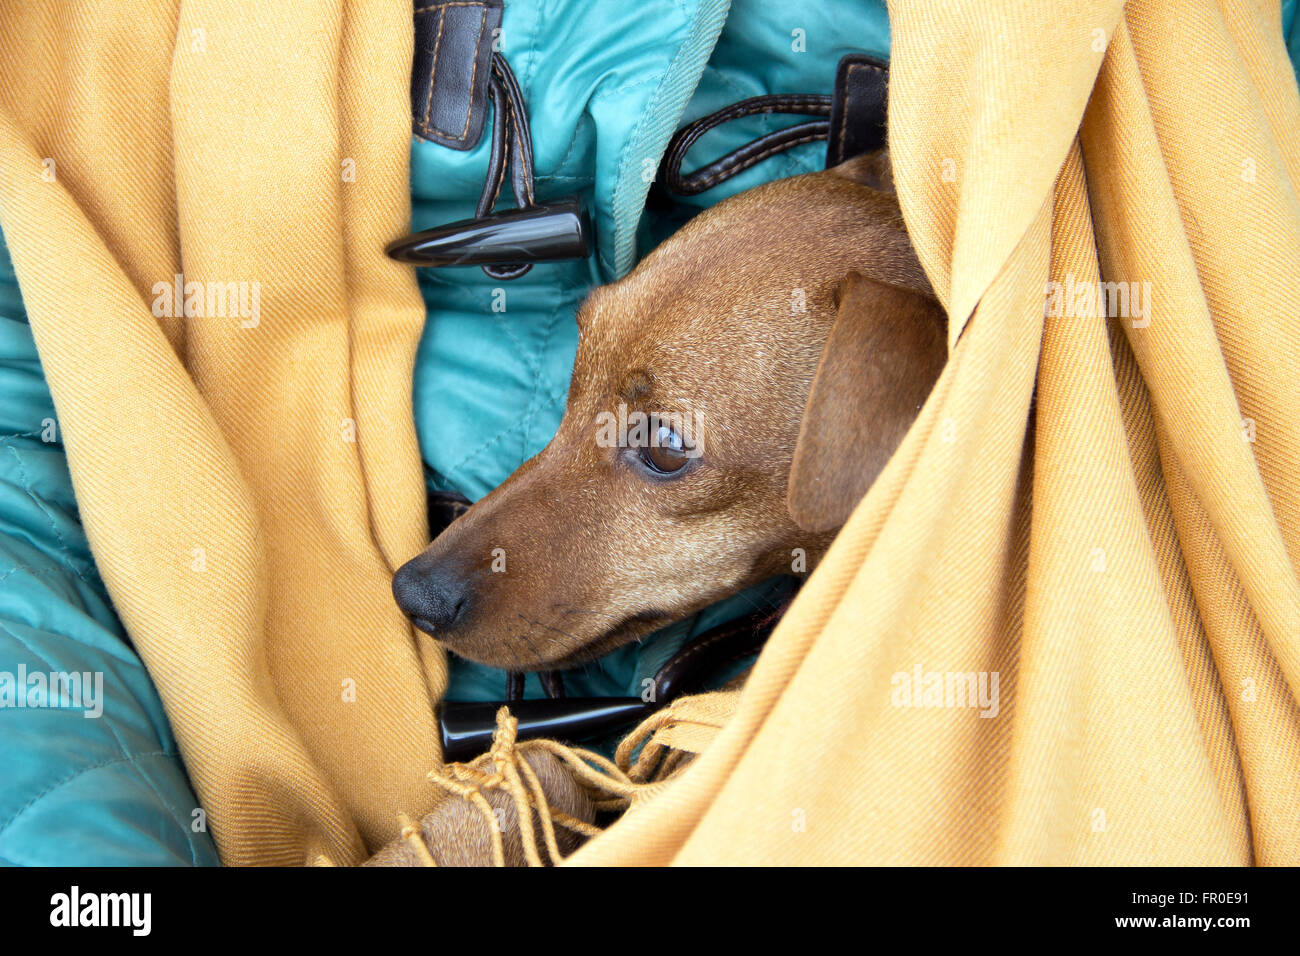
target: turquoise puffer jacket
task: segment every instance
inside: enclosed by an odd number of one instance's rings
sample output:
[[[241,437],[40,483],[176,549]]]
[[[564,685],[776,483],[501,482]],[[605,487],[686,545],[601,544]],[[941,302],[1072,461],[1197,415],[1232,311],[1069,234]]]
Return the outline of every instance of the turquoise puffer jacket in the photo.
[[[619,277],[676,224],[643,212],[648,182],[670,134],[683,123],[745,97],[773,92],[829,92],[835,63],[852,49],[887,55],[888,24],[882,0],[826,0],[802,10],[755,0],[647,0],[643,3],[507,0],[501,47],[518,76],[530,111],[541,200],[580,194],[594,212],[598,252],[590,261],[541,265],[516,282],[494,283],[477,270],[422,270],[419,283],[430,313],[416,368],[415,414],[431,486],[480,497],[546,444],[560,419],[576,342],[574,310],[589,287]],[[53,671],[103,673],[102,692],[81,709],[0,708],[0,863],[14,865],[215,864],[217,859],[155,690],[115,615],[96,572],[80,524],[52,407],[7,255],[0,240],[0,683],[2,702],[5,676]],[[466,153],[415,140],[411,155],[413,225],[422,228],[471,215],[485,171],[487,145]],[[636,647],[619,651],[568,680],[573,693],[628,693],[690,634],[766,598],[760,592],[739,597]],[[703,206],[764,181],[821,168],[824,149],[813,143],[773,159],[695,200]],[[790,118],[739,121],[706,137],[691,158],[714,158]],[[501,673],[457,663],[450,697],[492,699],[503,691]],[[1283,17],[1293,62],[1300,62],[1296,0],[1284,0]],[[506,311],[491,309],[496,288],[505,289]]]
[[[129,865],[216,864],[216,851],[188,781],[157,692],[112,608],[94,564],[79,519],[55,415],[6,248],[0,243],[0,494],[0,862],[9,865]],[[66,701],[79,707],[62,709],[17,707],[29,697],[13,694],[14,683],[35,688],[32,677],[52,672],[102,675],[102,686],[92,675],[87,692]]]

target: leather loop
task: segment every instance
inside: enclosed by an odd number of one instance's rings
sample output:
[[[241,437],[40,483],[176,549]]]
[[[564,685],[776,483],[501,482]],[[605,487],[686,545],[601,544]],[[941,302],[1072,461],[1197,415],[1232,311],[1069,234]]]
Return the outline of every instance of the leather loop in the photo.
[[[458,0],[417,0],[414,12],[415,44],[411,81],[412,126],[414,134],[420,138],[461,151],[473,149],[480,140],[486,116],[494,38],[502,23],[503,0],[482,0],[478,2]]]
[[[663,190],[683,196],[697,195],[778,153],[800,145],[824,139],[828,141],[826,168],[885,146],[888,63],[865,54],[849,54],[838,63],[833,96],[806,94],[772,94],[746,99],[689,123],[674,135],[667,146],[658,178]],[[763,135],[686,175],[681,170],[688,152],[707,132],[727,122],[744,117],[774,113],[820,117]]]
[[[505,57],[499,53],[492,53],[490,94],[494,112],[492,147],[483,189],[476,207],[476,219],[482,219],[490,215],[498,200],[509,167],[512,189],[519,210],[535,206],[535,192],[531,130],[526,106],[520,87]],[[519,278],[532,268],[530,262],[504,265],[486,265],[482,267],[485,274],[495,279],[504,280]]]
[[[532,140],[526,105],[514,74],[503,56],[497,52],[492,59],[490,91],[494,114],[493,137],[488,170],[475,214],[480,219],[490,215],[498,200],[509,167],[512,189],[518,208],[525,209],[535,205],[535,193]]]
[[[830,168],[863,153],[871,152],[886,146],[886,126],[888,75],[888,63],[865,54],[849,54],[838,63],[830,120],[826,167]]]
[[[771,94],[744,100],[696,120],[679,130],[669,142],[661,167],[661,179],[668,190],[679,195],[696,195],[778,153],[801,144],[827,138],[832,97],[818,94]],[[825,117],[764,135],[689,174],[682,174],[682,166],[687,153],[703,135],[718,126],[735,119],[762,114],[786,114]]]

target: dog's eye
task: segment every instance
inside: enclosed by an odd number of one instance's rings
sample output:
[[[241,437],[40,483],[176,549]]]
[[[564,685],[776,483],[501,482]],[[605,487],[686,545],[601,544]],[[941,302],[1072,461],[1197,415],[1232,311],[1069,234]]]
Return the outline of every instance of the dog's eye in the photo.
[[[661,474],[672,474],[683,469],[692,457],[681,435],[670,426],[661,422],[654,422],[652,426],[649,445],[641,449],[641,457],[648,467]]]

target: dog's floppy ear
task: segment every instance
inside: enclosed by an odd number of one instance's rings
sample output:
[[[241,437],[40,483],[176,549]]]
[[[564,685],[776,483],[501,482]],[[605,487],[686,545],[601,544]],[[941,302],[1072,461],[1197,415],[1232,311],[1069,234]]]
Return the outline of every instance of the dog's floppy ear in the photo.
[[[892,166],[888,147],[883,147],[872,152],[860,154],[830,169],[832,174],[886,193],[896,193],[892,172]]]
[[[948,355],[942,307],[930,296],[851,273],[839,286],[837,314],[814,378],[802,421],[787,490],[787,508],[798,525],[806,531],[821,533],[841,526],[897,448],[937,380]]]

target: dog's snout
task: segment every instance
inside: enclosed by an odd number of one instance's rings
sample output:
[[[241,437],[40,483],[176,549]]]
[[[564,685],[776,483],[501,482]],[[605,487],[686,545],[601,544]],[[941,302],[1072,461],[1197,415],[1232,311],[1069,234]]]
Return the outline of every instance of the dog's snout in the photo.
[[[443,632],[451,628],[464,617],[469,589],[465,576],[444,564],[429,564],[417,558],[400,567],[393,579],[393,593],[399,607],[421,629],[439,638],[446,637]]]

